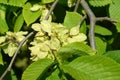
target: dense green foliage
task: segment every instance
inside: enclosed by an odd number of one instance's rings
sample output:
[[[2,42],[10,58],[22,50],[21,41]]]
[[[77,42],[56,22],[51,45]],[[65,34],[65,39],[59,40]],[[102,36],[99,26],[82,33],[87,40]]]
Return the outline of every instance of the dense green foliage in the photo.
[[[120,8],[119,3],[120,5],[120,0],[86,0],[94,14],[98,17],[109,17],[118,21],[115,23],[108,21],[100,21],[96,23],[94,32],[95,36],[96,50],[93,50],[90,46],[90,42],[88,36],[89,31],[90,27],[89,18],[84,19],[80,25],[80,22],[86,13],[80,4],[76,12],[74,10],[77,0],[59,0],[59,1],[55,8],[49,16],[48,20],[45,20],[46,16],[55,0],[0,0],[0,77],[4,73],[6,69],[10,64],[11,59],[13,58],[14,54],[21,42],[30,32],[35,31],[35,34],[33,35],[24,43],[19,51],[10,71],[5,76],[3,80],[120,80],[120,43]]]

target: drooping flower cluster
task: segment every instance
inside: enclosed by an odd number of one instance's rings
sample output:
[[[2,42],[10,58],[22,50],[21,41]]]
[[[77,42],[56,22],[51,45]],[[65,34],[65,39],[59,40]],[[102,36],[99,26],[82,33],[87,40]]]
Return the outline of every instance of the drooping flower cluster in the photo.
[[[81,33],[79,33],[79,28],[78,26],[74,27],[71,29],[70,30],[66,28],[66,27],[61,24],[55,23],[45,20],[44,20],[40,23],[35,23],[32,25],[32,29],[34,29],[34,30],[39,32],[36,34],[34,39],[33,42],[31,42],[32,47],[29,47],[29,48],[31,51],[31,57],[32,55],[31,59],[34,61],[38,60],[39,59],[45,58],[46,57],[53,58],[53,54],[51,54],[57,52],[59,48],[70,43],[75,42],[81,42],[85,41],[87,37],[86,36],[85,34]]]
[[[23,38],[26,36],[23,36],[27,34],[27,32],[23,32],[21,31],[19,32],[13,32],[15,33],[11,32],[6,32],[6,35],[5,36],[1,36],[0,39],[0,48],[2,48],[4,52],[10,56],[11,57],[12,57],[18,46],[20,41],[24,39]]]

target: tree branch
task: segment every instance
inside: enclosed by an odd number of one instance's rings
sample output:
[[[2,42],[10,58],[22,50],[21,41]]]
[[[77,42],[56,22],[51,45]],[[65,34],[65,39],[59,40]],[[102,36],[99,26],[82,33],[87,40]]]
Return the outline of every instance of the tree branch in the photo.
[[[94,36],[94,29],[96,21],[96,18],[94,14],[85,0],[81,0],[81,2],[80,3],[86,12],[90,19],[90,28],[89,33],[90,45],[94,51],[96,49],[95,45]]]
[[[45,18],[45,20],[48,20],[49,17],[52,12],[59,1],[60,0],[56,0],[52,5],[50,9]]]
[[[98,17],[97,16],[96,21],[108,21],[113,22],[117,22],[119,21],[106,17]]]
[[[77,2],[74,9],[74,13],[75,11],[76,13],[79,6],[79,4],[81,0],[77,0]]]
[[[17,49],[14,54],[14,56],[13,56],[11,61],[8,67],[5,71],[0,78],[0,80],[4,80],[3,79],[8,72],[10,71],[14,61],[18,53],[22,46],[28,38],[29,38],[36,32],[32,31],[34,32],[29,33],[20,43]]]
[[[117,22],[117,20],[114,20],[110,18],[106,17],[96,17],[93,12],[90,8],[86,1],[85,0],[81,0],[80,3],[82,7],[83,7],[86,12],[86,13],[90,19],[90,24],[89,35],[90,45],[94,51],[96,49],[94,37],[94,31],[95,25],[97,21],[103,21],[104,20],[112,22]]]
[[[80,21],[78,25],[81,25],[83,21],[87,18],[87,15],[85,14]]]

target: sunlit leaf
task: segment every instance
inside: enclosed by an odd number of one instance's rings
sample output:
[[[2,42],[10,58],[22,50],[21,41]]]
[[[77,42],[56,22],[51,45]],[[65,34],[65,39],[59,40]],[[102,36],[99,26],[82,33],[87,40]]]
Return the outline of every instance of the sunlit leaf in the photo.
[[[88,0],[88,1],[90,4],[91,5],[95,7],[101,7],[112,3],[112,0]]]
[[[60,57],[62,59],[67,59],[72,57],[75,56],[88,55],[86,54],[93,55],[96,53],[94,50],[93,50],[87,45],[81,42],[76,42],[69,44],[60,48],[58,52],[58,57]]]
[[[112,35],[112,32],[106,28],[98,25],[96,25],[95,28],[95,33],[106,36],[108,35]]]
[[[113,2],[114,3],[110,4],[109,9],[109,14],[111,18],[116,19],[120,21],[120,13],[119,15],[120,11],[120,5],[119,7],[120,1],[118,0],[113,0]]]
[[[112,50],[114,51],[109,51],[104,54],[106,56],[111,58],[117,62],[120,63],[120,50]]]
[[[86,22],[84,20],[80,27],[80,32],[86,34],[87,33],[87,29]]]
[[[31,64],[24,72],[22,76],[22,80],[37,80],[37,79],[41,80],[42,76],[47,74],[44,73],[47,73],[47,69],[53,64],[53,61],[49,59],[41,59],[43,60],[39,60]]]
[[[7,5],[13,6],[22,7],[27,0],[0,0],[0,3]]]
[[[41,14],[41,10],[35,11],[34,12],[29,9],[33,6],[29,3],[29,2],[25,4],[23,8],[23,12],[22,13],[26,23],[28,24],[26,25],[29,25],[37,20]]]
[[[119,15],[120,11],[120,5],[119,7],[120,1],[118,0],[113,0],[113,2],[114,3],[110,4],[109,8],[109,12],[110,18],[112,18],[118,20],[118,23],[115,23],[115,24],[117,28],[118,32],[120,32],[120,13]]]
[[[75,26],[77,26],[80,21],[82,17],[81,15],[75,12],[66,12],[66,17],[65,15],[64,23],[63,23],[66,27],[71,28]]]
[[[2,33],[2,34],[8,31],[8,26],[5,20],[0,16],[0,33]]]
[[[95,40],[97,52],[98,55],[101,55],[106,52],[107,47],[107,43],[104,41],[99,37],[95,37]]]
[[[52,74],[45,79],[47,80],[61,80],[59,77],[60,72],[59,69],[57,69],[53,72],[52,73]]]
[[[56,0],[41,0],[43,4],[44,2],[44,4],[54,2]]]
[[[120,78],[120,64],[117,63],[113,60],[107,57],[101,56],[84,56],[80,57],[74,60],[68,64],[66,65],[62,65],[61,67],[65,73],[69,74],[71,76],[76,80],[119,80]]]
[[[24,19],[22,14],[20,14],[17,18],[14,25],[14,32],[17,32],[21,30],[19,29],[21,29],[24,22]]]
[[[117,31],[120,32],[120,20],[118,23],[114,23],[116,26]]]

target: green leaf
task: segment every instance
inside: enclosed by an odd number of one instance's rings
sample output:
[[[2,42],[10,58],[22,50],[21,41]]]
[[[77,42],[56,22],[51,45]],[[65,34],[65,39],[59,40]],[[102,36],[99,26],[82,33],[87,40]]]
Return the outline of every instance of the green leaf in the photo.
[[[24,19],[22,14],[20,14],[17,18],[15,22],[14,28],[14,32],[17,32],[21,30],[19,29],[21,29],[24,22]]]
[[[88,0],[88,1],[90,4],[91,5],[95,7],[101,7],[112,3],[112,0]]]
[[[3,61],[2,57],[1,48],[0,49],[0,64],[3,65]]]
[[[116,50],[112,51],[109,51],[104,54],[106,56],[111,58],[117,62],[120,63],[120,50]]]
[[[107,57],[103,56],[84,56],[80,57],[74,60],[68,64],[66,65],[61,65],[61,67],[65,73],[67,73],[72,76],[75,80],[120,80],[120,65],[113,60]]]
[[[13,6],[22,7],[27,0],[0,0],[0,3],[7,5]]]
[[[76,12],[66,12],[66,17],[65,15],[64,23],[63,23],[66,27],[71,28],[75,26],[77,26],[80,21],[82,17],[81,15]]]
[[[81,42],[75,42],[70,44],[69,44],[60,48],[58,52],[58,56],[63,59],[72,58],[70,57],[78,56],[90,54],[88,55],[94,55],[96,52],[93,50],[87,45]]]
[[[42,3],[46,4],[49,3],[56,1],[54,0],[42,0]]]
[[[112,32],[106,28],[98,25],[96,25],[95,28],[95,33],[105,36],[112,35]]]
[[[99,37],[95,37],[95,40],[97,52],[98,55],[101,55],[106,52],[107,45],[108,44]]]
[[[0,33],[2,33],[2,34],[8,31],[8,26],[5,20],[4,21],[0,15]]]
[[[114,3],[110,4],[109,9],[109,14],[110,18],[112,18],[118,20],[118,23],[115,23],[116,27],[119,33],[120,31],[120,13],[119,15],[120,11],[120,8],[119,3],[120,5],[120,0],[113,0],[113,2]]]
[[[116,19],[120,21],[120,13],[119,15],[120,11],[120,8],[119,3],[120,5],[120,0],[113,0],[113,2],[114,3],[110,4],[109,8],[109,12],[110,18]]]
[[[86,34],[87,30],[86,22],[84,20],[80,27],[80,33],[82,33]]]
[[[114,23],[116,26],[117,31],[120,32],[120,21],[116,23]]]
[[[24,72],[22,76],[22,80],[37,80],[39,77],[39,79],[45,74],[43,74],[53,63],[53,61],[49,59],[43,59],[39,60],[33,63],[29,66],[28,67]]]
[[[11,72],[10,77],[11,75],[11,80],[17,80],[17,77],[13,69],[9,72]],[[8,78],[9,80],[9,77]]]
[[[0,4],[0,17],[4,20],[5,20],[6,14],[6,10],[7,8],[3,5]]]
[[[9,3],[7,4],[14,6],[22,7],[24,5],[27,0],[9,0]]]
[[[69,0],[59,0],[59,4],[61,4],[65,6],[67,5],[68,1]]]
[[[6,16],[6,7],[1,5],[0,6],[0,33],[2,33],[2,34],[8,31],[8,26],[5,18]]]
[[[8,0],[0,0],[0,3],[7,4]]]
[[[23,8],[23,12],[22,13],[26,23],[27,23],[27,26],[34,22],[38,19],[41,14],[41,11],[40,10],[34,11],[30,11],[30,9],[32,6],[29,2],[27,3],[26,4]]]
[[[59,69],[56,69],[55,71],[51,73],[52,74],[45,79],[47,80],[61,80],[59,77],[59,73],[60,73]]]

